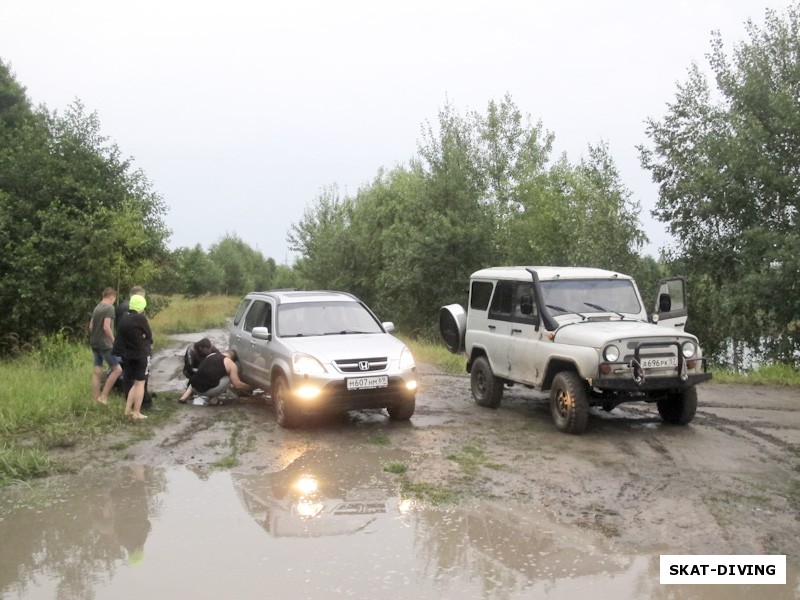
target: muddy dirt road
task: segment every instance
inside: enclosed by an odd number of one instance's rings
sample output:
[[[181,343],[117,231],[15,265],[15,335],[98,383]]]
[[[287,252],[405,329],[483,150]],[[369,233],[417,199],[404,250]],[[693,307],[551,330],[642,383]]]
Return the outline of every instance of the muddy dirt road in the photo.
[[[91,447],[66,450],[62,458],[79,467],[79,472],[0,493],[0,541],[0,563],[0,598],[74,598],[325,598],[577,598],[736,599],[740,598],[797,599],[800,591],[800,390],[707,384],[700,387],[698,415],[688,427],[664,425],[652,405],[622,405],[611,412],[593,411],[586,434],[571,437],[554,429],[545,396],[518,388],[508,389],[498,410],[480,408],[471,400],[468,377],[446,374],[422,364],[416,413],[408,423],[391,422],[384,411],[356,411],[291,431],[278,427],[265,394],[233,398],[221,406],[177,405],[176,399],[186,383],[180,374],[183,345],[206,335],[221,349],[228,345],[225,331],[210,331],[177,339],[175,347],[155,355],[150,383],[169,416],[167,424],[131,423],[123,434]],[[659,555],[784,554],[787,558],[787,585],[672,586],[659,584]]]
[[[487,498],[534,504],[551,514],[558,522],[580,526],[645,552],[669,552],[707,554],[787,554],[791,560],[800,560],[800,390],[708,384],[700,386],[698,416],[686,427],[664,425],[653,405],[624,404],[611,412],[593,411],[587,433],[575,437],[555,431],[545,396],[520,388],[507,389],[500,409],[483,409],[471,400],[468,377],[445,374],[422,364],[417,409],[409,424],[390,422],[384,411],[353,412],[340,420],[324,421],[294,432],[277,427],[266,396],[245,397],[221,407],[183,406],[173,424],[130,450],[136,461],[154,465],[173,464],[207,467],[229,455],[233,430],[243,451],[237,454],[237,471],[279,470],[294,457],[310,450],[336,450],[340,444],[356,445],[371,441],[407,452],[405,482],[426,500]],[[181,390],[180,351],[167,351],[158,356],[152,373],[154,389]],[[205,332],[222,347],[227,347],[225,331]]]

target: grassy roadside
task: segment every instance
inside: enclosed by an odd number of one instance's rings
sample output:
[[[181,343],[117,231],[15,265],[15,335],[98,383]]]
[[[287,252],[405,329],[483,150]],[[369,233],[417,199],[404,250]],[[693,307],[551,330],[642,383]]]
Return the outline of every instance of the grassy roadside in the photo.
[[[132,423],[123,414],[124,403],[118,395],[112,395],[107,406],[96,405],[91,396],[92,354],[86,344],[69,341],[62,333],[41,340],[38,345],[12,360],[0,362],[0,487],[16,482],[63,471],[65,467],[53,458],[56,450],[75,446],[114,433],[121,433],[132,441],[151,435],[154,428],[168,421],[172,412],[169,405],[161,413],[152,413],[147,421]],[[225,326],[241,298],[216,296],[191,299],[175,297],[150,320],[156,350],[167,345],[169,334],[201,331]],[[123,452],[128,444],[123,441],[114,446]]]
[[[51,474],[64,469],[53,457],[55,450],[98,439],[110,433],[122,433],[132,441],[150,435],[154,429],[170,419],[172,412],[169,408],[145,421],[134,423],[123,417],[121,398],[112,399],[108,406],[96,405],[91,398],[91,352],[85,344],[71,342],[63,335],[57,333],[15,359],[0,362],[0,487],[12,482]],[[224,327],[240,302],[240,298],[219,296],[190,299],[175,297],[151,321],[156,348],[164,347],[170,334],[195,332]],[[714,368],[714,382],[800,387],[800,369],[773,364],[746,374],[737,374]],[[441,343],[404,339],[419,362],[436,364],[449,373],[466,375],[464,355],[452,355]],[[121,451],[127,446],[123,440],[114,446]]]

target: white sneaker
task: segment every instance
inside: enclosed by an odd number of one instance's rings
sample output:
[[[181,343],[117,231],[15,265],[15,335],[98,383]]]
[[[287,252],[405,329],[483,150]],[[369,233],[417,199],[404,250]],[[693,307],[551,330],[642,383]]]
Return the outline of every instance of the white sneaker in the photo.
[[[208,398],[205,396],[196,396],[193,401],[193,405],[204,406],[208,405]]]

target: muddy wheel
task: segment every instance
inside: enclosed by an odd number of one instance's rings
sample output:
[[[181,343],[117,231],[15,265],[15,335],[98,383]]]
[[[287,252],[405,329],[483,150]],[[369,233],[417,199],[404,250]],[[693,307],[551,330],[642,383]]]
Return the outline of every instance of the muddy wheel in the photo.
[[[682,390],[669,392],[666,396],[657,401],[658,412],[663,420],[668,423],[680,425],[685,425],[692,421],[695,415],[697,407],[697,395],[696,388],[693,386]]]
[[[588,423],[589,404],[586,386],[578,374],[573,372],[560,372],[555,376],[552,384],[550,398],[551,414],[557,428],[562,432],[574,434],[580,434],[585,430]]]
[[[272,385],[272,395],[276,417],[276,421],[279,426],[286,428],[291,428],[297,426],[298,420],[297,411],[292,400],[289,387],[288,382],[283,375],[277,375]]]
[[[387,407],[387,409],[390,419],[395,420],[409,420],[415,411],[415,397],[403,401],[399,404]]]
[[[480,356],[474,361],[471,371],[471,388],[473,397],[478,405],[491,408],[496,408],[501,402],[503,391],[503,385],[502,381],[495,377],[487,358],[484,356]]]

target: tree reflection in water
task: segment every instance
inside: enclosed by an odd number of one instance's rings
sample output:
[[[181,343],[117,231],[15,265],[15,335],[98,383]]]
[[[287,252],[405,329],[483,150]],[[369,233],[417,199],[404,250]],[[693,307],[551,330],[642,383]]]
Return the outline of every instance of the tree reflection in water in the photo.
[[[56,477],[27,486],[3,491],[0,501],[0,584],[0,597],[7,592],[22,596],[30,584],[42,585],[42,579],[53,581],[57,597],[91,599],[97,584],[108,580],[121,565],[142,560],[145,542],[150,531],[150,520],[158,514],[159,506],[153,501],[165,487],[164,475],[142,465],[130,465],[119,468],[106,469],[74,477]]]

